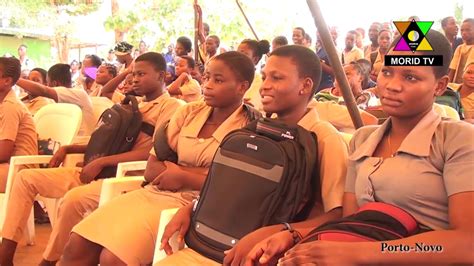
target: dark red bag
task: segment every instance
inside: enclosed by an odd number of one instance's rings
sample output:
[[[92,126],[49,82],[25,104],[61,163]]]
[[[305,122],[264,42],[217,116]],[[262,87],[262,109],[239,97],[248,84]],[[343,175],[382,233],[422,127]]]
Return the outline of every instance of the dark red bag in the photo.
[[[302,243],[320,240],[346,242],[386,241],[404,238],[419,233],[419,227],[417,222],[411,214],[396,206],[379,202],[372,202],[364,205],[354,214],[337,220],[326,223],[313,230],[298,243]]]

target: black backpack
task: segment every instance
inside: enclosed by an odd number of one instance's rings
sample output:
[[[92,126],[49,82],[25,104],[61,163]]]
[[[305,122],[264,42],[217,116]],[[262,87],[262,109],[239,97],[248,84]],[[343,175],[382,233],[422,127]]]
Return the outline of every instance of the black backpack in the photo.
[[[143,122],[142,115],[138,107],[138,103],[135,97],[127,95],[121,104],[116,104],[102,113],[95,130],[92,134],[87,146],[84,158],[84,166],[98,158],[111,155],[123,153],[132,150],[140,131],[152,136],[154,131],[154,126],[147,123]],[[115,176],[116,172],[116,166],[111,166],[103,169],[95,179],[107,178]]]
[[[299,126],[291,127],[271,119],[262,118],[251,123],[243,129],[233,131],[226,136],[217,150],[211,165],[198,202],[192,217],[191,226],[185,238],[187,245],[201,254],[218,262],[222,262],[224,255],[223,251],[232,248],[242,237],[255,230],[264,226],[286,222],[295,222],[305,220],[313,207],[319,190],[319,171],[317,167],[317,143],[315,135]]]
[[[451,107],[455,109],[458,113],[461,119],[463,119],[463,111],[461,103],[461,100],[459,92],[447,87],[443,95],[435,97],[435,102],[442,105],[446,105]]]

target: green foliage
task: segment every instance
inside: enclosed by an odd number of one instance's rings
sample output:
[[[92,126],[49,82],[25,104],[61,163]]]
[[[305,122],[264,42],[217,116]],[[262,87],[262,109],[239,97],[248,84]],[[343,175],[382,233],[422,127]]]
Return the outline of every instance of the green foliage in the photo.
[[[455,4],[455,12],[454,16],[457,22],[460,23],[462,22],[463,18],[463,12],[464,8],[462,4],[459,4],[457,1]]]
[[[116,29],[122,31],[126,32],[130,30],[133,26],[137,24],[139,21],[137,14],[131,11],[126,11],[128,12],[120,12],[118,15],[114,16],[109,16],[105,22],[104,23],[106,30],[110,30],[112,31]]]
[[[45,1],[29,0],[18,1],[4,0],[0,0],[1,11],[2,15],[10,19],[10,27],[17,28],[42,28],[47,27],[52,20],[52,15],[55,11],[55,8]]]

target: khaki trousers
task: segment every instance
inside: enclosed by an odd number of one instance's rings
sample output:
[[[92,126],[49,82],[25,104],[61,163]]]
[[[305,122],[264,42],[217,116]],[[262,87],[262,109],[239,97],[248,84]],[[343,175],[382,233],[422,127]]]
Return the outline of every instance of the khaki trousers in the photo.
[[[89,184],[83,185],[79,179],[81,168],[77,167],[58,167],[60,168],[38,169],[25,169],[20,171],[15,178],[9,200],[5,222],[2,234],[4,238],[19,242],[22,238],[27,221],[36,195],[39,195],[50,198],[63,198],[58,211],[58,215],[45,251],[42,257],[48,260],[55,261],[59,259],[68,240],[72,228],[83,219],[83,217],[97,208],[102,184],[102,180],[94,181]]]

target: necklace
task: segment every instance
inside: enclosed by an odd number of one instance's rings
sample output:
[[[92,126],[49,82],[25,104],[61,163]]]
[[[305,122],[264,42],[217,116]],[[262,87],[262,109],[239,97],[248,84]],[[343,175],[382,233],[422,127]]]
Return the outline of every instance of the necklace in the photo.
[[[390,155],[391,158],[393,158],[396,152],[393,152],[391,144],[391,131],[389,131],[388,136],[388,143]]]

